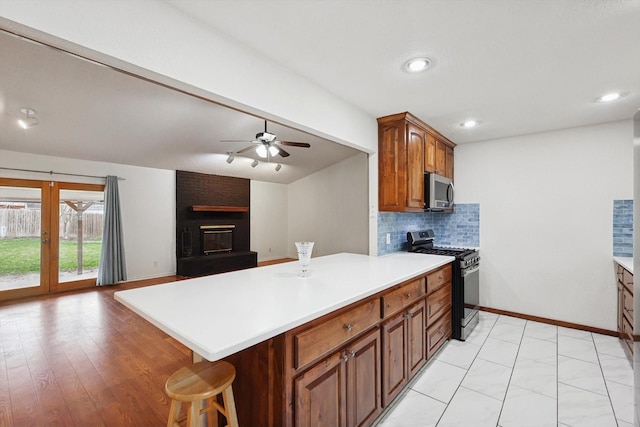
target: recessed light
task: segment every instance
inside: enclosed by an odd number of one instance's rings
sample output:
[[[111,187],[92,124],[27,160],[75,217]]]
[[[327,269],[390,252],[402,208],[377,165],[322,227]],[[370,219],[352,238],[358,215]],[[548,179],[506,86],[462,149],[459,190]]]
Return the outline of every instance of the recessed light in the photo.
[[[414,73],[423,71],[430,67],[431,63],[430,59],[426,57],[415,58],[411,59],[404,64],[404,69],[409,72]]]
[[[596,100],[596,102],[604,103],[611,102],[615,101],[627,95],[626,93],[620,92],[612,92],[599,97]]]
[[[17,121],[19,126],[23,129],[27,129],[37,125],[39,122],[33,109],[24,107],[19,110],[22,115]]]
[[[458,125],[464,128],[472,128],[478,126],[481,122],[478,120],[467,120]]]

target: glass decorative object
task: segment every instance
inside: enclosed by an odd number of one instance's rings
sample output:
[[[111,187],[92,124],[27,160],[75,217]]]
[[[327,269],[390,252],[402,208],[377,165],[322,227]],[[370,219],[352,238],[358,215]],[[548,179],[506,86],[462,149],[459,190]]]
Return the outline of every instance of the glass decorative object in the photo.
[[[295,242],[296,247],[299,261],[301,268],[301,273],[298,275],[301,277],[308,277],[309,273],[308,268],[310,264],[311,256],[314,244],[314,242]]]

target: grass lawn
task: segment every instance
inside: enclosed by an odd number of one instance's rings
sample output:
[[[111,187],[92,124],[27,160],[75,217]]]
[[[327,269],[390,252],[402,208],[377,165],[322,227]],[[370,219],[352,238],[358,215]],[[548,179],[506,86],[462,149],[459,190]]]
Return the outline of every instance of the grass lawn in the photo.
[[[40,271],[40,240],[37,238],[20,238],[18,239],[0,239],[0,275],[15,274],[22,274],[36,272]],[[59,265],[61,271],[73,271],[77,269],[77,245],[75,241],[68,241],[60,240],[60,260]],[[101,249],[101,241],[85,241],[83,244],[83,268],[93,268],[98,266]]]

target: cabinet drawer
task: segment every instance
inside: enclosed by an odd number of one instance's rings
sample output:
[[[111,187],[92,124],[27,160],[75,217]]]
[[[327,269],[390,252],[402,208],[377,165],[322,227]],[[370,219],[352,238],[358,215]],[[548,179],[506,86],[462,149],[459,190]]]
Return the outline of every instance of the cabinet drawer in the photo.
[[[633,295],[626,287],[622,287],[622,298],[623,300],[622,305],[624,316],[631,323],[633,323]]]
[[[427,294],[431,293],[444,284],[451,281],[452,273],[452,267],[450,263],[449,265],[445,266],[438,270],[427,275]]]
[[[428,327],[426,333],[427,359],[429,359],[451,335],[452,328],[451,323],[451,311],[449,310],[438,320],[432,325]]]
[[[429,325],[442,315],[446,311],[450,311],[452,304],[451,283],[449,282],[435,291],[429,294],[427,298],[427,325]]]
[[[383,318],[398,311],[406,307],[416,300],[423,296],[425,291],[425,278],[420,278],[420,279],[412,281],[403,285],[396,289],[385,293],[382,297],[384,313],[383,314]]]
[[[336,348],[380,321],[380,300],[376,298],[369,302],[357,306],[308,329],[294,335],[294,347],[295,369],[300,368]]]

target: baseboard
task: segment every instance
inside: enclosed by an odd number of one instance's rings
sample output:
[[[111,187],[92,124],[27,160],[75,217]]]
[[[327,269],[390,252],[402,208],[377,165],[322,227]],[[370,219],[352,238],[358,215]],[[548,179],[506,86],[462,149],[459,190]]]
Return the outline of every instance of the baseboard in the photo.
[[[509,316],[553,325],[590,332],[617,337],[619,336],[618,332],[600,328],[552,319],[530,315],[486,307],[479,307],[480,310],[497,314]]]

